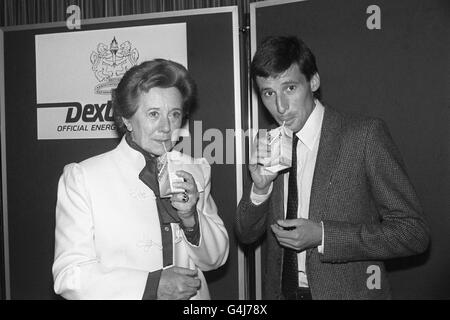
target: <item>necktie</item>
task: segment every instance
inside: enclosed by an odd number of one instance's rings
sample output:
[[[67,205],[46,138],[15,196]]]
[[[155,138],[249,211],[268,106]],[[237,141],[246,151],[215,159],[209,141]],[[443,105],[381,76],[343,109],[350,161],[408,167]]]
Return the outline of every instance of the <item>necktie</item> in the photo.
[[[282,294],[286,297],[295,292],[298,286],[298,268],[297,253],[295,250],[284,248],[283,253],[282,285]],[[292,165],[290,169],[288,184],[288,195],[286,219],[297,219],[298,203],[297,178],[297,152],[296,152],[298,140],[299,140],[295,133],[293,135],[292,160]]]

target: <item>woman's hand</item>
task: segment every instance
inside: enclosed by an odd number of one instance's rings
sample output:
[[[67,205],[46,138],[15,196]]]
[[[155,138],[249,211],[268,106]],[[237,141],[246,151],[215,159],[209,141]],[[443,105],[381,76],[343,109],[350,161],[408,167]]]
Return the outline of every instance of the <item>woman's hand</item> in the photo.
[[[183,193],[179,193],[172,195],[171,199],[171,203],[173,207],[177,210],[179,216],[183,221],[183,223],[189,220],[194,221],[194,214],[196,211],[196,206],[199,196],[199,195],[195,181],[191,174],[182,170],[176,172],[177,176],[184,178],[184,182],[174,182],[172,187],[177,188],[183,189],[186,191]],[[189,222],[184,226],[191,226],[194,224]]]
[[[192,297],[197,294],[197,290],[200,288],[201,282],[198,277],[198,271],[180,267],[171,267],[162,271],[160,280],[157,292],[157,300],[186,300]]]

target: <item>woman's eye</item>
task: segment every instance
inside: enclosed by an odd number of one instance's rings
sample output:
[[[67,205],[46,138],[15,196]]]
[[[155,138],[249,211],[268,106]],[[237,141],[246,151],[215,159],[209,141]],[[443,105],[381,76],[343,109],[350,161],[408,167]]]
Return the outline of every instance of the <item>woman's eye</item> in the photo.
[[[266,97],[270,97],[274,95],[274,92],[272,91],[266,91],[262,94]]]
[[[152,111],[148,113],[149,117],[154,118],[158,117],[159,113],[158,115],[158,112],[154,111]]]
[[[172,115],[173,118],[177,119],[181,118],[181,112],[180,112],[176,111],[178,112],[173,112]]]

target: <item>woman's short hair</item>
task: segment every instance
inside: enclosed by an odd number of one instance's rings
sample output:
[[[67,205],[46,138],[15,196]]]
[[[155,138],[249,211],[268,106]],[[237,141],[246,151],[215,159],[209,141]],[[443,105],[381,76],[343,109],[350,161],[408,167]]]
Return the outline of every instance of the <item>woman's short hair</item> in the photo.
[[[314,74],[318,72],[315,56],[307,45],[300,39],[294,36],[271,36],[264,39],[258,47],[251,64],[251,75],[254,82],[255,82],[257,76],[265,78],[277,76],[289,68],[292,64],[297,63],[301,72],[305,77],[307,81],[310,81]],[[313,93],[316,98],[320,99],[321,92],[320,89]]]
[[[139,97],[142,93],[147,93],[150,89],[155,87],[164,88],[176,87],[182,95],[183,101],[182,107],[183,109],[183,125],[188,116],[195,106],[196,100],[196,85],[185,67],[178,63],[173,61],[162,59],[155,59],[150,61],[146,61],[129,69],[124,75],[118,85],[112,94],[112,102],[114,115],[117,127],[122,132],[127,131],[121,117],[128,119],[134,115],[138,108],[137,102]]]

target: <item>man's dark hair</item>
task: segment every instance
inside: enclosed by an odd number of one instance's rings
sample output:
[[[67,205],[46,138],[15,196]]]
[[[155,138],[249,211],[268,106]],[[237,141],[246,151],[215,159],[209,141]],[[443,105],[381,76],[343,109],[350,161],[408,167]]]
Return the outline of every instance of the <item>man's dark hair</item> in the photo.
[[[302,40],[294,36],[272,36],[264,39],[262,43],[258,47],[251,64],[251,75],[255,85],[257,76],[265,78],[270,77],[275,77],[289,68],[292,64],[297,63],[301,72],[305,77],[307,81],[310,81],[313,75],[318,72],[315,57],[312,52]],[[315,98],[320,99],[321,95],[320,88],[313,94]]]

